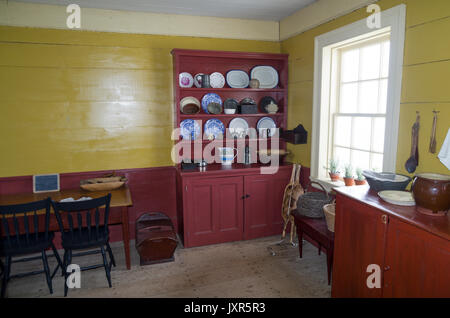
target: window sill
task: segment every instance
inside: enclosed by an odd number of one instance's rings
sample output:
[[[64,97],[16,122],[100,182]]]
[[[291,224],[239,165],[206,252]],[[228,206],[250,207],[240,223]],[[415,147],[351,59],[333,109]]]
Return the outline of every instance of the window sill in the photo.
[[[320,183],[326,190],[329,194],[331,192],[333,188],[345,186],[345,183],[342,181],[331,181],[331,179],[321,178],[316,178],[310,177],[310,180],[316,182]],[[316,184],[312,184],[313,187],[320,190],[323,190],[320,186]]]

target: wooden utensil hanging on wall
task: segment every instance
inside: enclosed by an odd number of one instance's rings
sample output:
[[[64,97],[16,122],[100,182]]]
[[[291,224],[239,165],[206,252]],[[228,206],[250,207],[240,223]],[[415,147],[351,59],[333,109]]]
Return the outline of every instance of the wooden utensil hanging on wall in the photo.
[[[438,111],[433,110],[434,115],[433,118],[432,130],[431,135],[429,148],[429,152],[434,154],[435,152],[436,154],[436,134],[437,118],[437,114],[440,112]]]
[[[416,112],[416,121],[413,125],[411,135],[412,133],[411,144],[411,151],[410,156],[408,159],[405,164],[405,168],[409,173],[413,173],[418,165],[419,161],[418,145],[418,141],[420,122],[420,116],[419,112]]]

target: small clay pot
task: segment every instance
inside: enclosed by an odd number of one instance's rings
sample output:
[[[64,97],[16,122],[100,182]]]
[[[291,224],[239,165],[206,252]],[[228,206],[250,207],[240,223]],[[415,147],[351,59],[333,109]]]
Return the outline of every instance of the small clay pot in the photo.
[[[361,180],[355,179],[354,181],[356,186],[357,185],[364,185],[366,184],[366,180],[365,179]]]
[[[258,89],[260,87],[260,83],[258,79],[251,79],[249,83],[250,88]]]
[[[450,176],[446,175],[430,173],[423,173],[415,176],[412,185],[412,191],[416,204],[416,210],[427,215],[446,215],[450,207]]]
[[[329,174],[331,181],[338,181],[340,178],[340,174],[338,173],[332,173],[330,172]]]
[[[350,178],[344,177],[345,186],[351,186],[355,185],[355,181],[354,178]]]

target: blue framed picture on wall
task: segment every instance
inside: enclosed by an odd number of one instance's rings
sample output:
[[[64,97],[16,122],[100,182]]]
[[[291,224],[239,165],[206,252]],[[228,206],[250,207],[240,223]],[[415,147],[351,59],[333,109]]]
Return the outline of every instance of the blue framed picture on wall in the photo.
[[[59,191],[60,189],[60,185],[59,174],[44,174],[42,175],[33,175],[33,193],[48,192],[52,192]]]

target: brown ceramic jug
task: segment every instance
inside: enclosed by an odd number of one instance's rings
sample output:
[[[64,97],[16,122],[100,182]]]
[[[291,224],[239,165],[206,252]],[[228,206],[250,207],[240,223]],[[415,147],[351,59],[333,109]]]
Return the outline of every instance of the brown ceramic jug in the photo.
[[[413,195],[416,202],[416,208],[419,212],[430,215],[446,215],[450,207],[450,176],[446,175],[431,173],[423,173],[415,176],[412,186]]]

